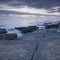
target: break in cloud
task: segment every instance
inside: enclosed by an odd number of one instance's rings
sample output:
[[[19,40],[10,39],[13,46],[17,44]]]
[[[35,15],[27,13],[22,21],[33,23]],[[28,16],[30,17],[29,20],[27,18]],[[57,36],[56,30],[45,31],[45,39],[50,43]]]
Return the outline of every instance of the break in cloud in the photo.
[[[0,15],[9,15],[13,14],[18,15],[58,15],[59,17],[60,13],[60,0],[0,0]]]

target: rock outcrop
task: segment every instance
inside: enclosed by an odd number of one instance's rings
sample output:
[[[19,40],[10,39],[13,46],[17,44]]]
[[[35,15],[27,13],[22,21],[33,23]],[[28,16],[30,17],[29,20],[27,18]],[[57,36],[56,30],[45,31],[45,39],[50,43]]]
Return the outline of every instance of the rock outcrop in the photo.
[[[38,29],[40,27],[34,26],[30,26],[26,27],[20,27],[14,28],[22,32],[23,33],[27,33],[32,32]]]
[[[47,29],[54,28],[58,28],[59,26],[59,24],[49,24],[45,25],[46,30]]]
[[[13,40],[17,38],[17,34],[15,33],[11,33],[13,34],[0,34],[0,40]]]
[[[4,34],[7,33],[6,29],[0,29],[0,34]]]

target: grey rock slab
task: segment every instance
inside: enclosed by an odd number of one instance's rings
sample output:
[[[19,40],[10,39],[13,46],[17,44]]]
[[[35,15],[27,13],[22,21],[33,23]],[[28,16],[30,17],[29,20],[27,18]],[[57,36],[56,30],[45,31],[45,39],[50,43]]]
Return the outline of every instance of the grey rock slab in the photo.
[[[20,40],[22,41],[16,40],[18,41],[0,41],[0,60],[31,60],[32,54],[35,49],[36,44],[33,40],[33,42],[31,41],[27,41],[27,40],[24,41]]]
[[[38,49],[35,53],[33,60],[60,60],[60,39],[53,39],[49,41],[41,41],[38,46]]]

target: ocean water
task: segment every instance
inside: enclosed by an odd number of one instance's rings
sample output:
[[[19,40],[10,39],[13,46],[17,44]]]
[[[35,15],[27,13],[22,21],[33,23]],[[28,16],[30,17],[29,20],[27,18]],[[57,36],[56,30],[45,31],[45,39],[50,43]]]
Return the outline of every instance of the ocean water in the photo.
[[[51,22],[55,22],[60,20],[60,17],[52,16],[43,16],[41,17],[35,17],[33,18],[29,17],[31,18],[26,18],[14,17],[0,17],[0,28],[5,28],[7,31],[7,33],[17,33],[18,37],[22,37],[23,35],[21,32],[14,29],[16,27],[23,27],[30,26],[34,25],[40,27],[38,28],[42,28],[42,26],[41,25],[45,23]],[[11,30],[10,31],[10,29],[11,29]]]
[[[60,19],[60,17],[51,17],[45,18],[47,17],[43,17],[41,18],[21,18],[23,19],[19,18],[10,18],[12,19],[8,18],[10,19],[4,18],[6,19],[0,19],[0,28],[13,29],[11,28],[17,27],[21,27],[34,25],[40,26],[44,23],[46,22],[50,22],[59,21]]]
[[[28,17],[23,18],[17,17],[3,17],[1,18],[0,16],[0,28],[12,29],[16,27],[21,27],[34,25],[41,27],[42,24],[47,22],[51,22],[58,21],[60,20],[60,17],[56,16],[44,16],[40,17],[36,17],[32,18],[33,17],[27,18]]]
[[[35,21],[37,20],[3,20],[1,21],[0,22],[0,28],[12,29],[16,27],[23,27],[27,26],[36,25],[38,26],[42,24],[44,22],[38,21],[40,20]]]

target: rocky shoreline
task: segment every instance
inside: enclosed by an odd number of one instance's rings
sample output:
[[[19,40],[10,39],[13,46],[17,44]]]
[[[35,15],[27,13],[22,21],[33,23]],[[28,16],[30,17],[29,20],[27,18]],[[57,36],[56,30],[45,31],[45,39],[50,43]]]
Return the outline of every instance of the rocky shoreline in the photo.
[[[56,28],[54,24],[53,27],[54,25],[53,29],[51,26],[53,25],[49,25],[50,28],[48,29],[49,28],[42,29],[38,29],[32,32],[27,33],[20,39],[12,40],[8,41],[10,40],[0,40],[0,60],[60,60],[60,34],[59,30],[60,32],[60,27]]]
[[[16,27],[13,29],[9,29],[7,32],[7,30],[2,28],[1,30],[0,28],[0,40],[14,40],[23,35],[24,34],[30,33],[35,31],[39,29],[39,27],[35,26],[29,26],[25,27]],[[44,30],[45,28],[48,32],[48,29],[56,29],[60,28],[60,23],[52,24],[54,23],[44,23],[43,27],[44,25]],[[42,29],[43,29],[43,28],[42,27]],[[11,32],[12,31],[14,32]]]
[[[13,40],[18,38],[17,32],[13,32],[15,33],[11,32],[13,33],[7,33],[9,32],[5,29],[0,29],[0,40]],[[16,30],[21,31],[21,33],[25,34],[31,32],[32,32],[38,29],[40,27],[34,26],[30,26],[26,27],[17,27],[14,29],[9,29],[13,31],[15,30],[18,31]]]

